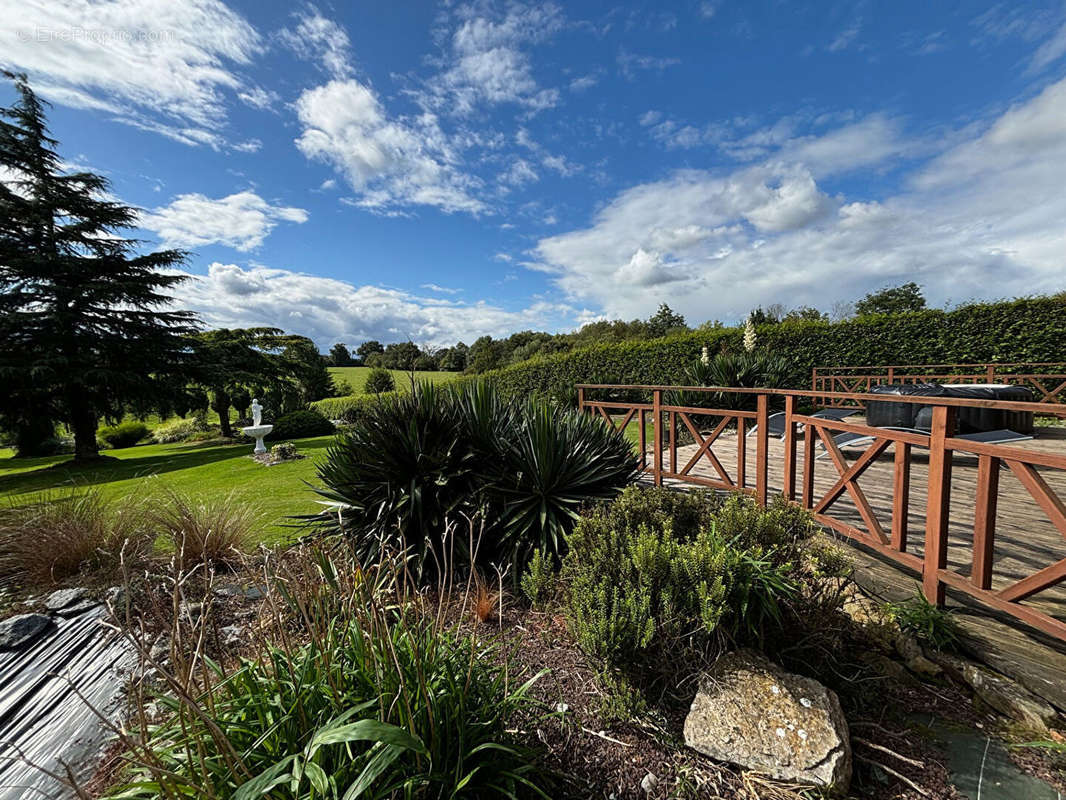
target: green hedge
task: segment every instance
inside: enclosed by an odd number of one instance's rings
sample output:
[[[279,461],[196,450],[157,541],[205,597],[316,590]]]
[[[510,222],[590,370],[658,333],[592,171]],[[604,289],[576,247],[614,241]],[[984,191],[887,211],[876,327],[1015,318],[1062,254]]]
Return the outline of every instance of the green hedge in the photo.
[[[785,388],[810,388],[812,367],[821,366],[872,366],[896,364],[1066,361],[1066,293],[1053,296],[963,306],[950,311],[933,310],[849,320],[837,323],[797,321],[763,325],[758,328],[758,347],[785,358],[792,366]],[[725,328],[709,331],[697,331],[649,341],[597,345],[564,354],[541,357],[482,375],[505,392],[552,397],[574,403],[576,383],[683,384],[687,368],[707,345],[713,354],[722,348],[741,349],[742,328]]]
[[[352,395],[328,398],[309,403],[310,408],[317,411],[330,420],[338,420],[346,424],[351,424],[367,407],[376,402],[395,393],[382,393],[376,395],[372,394]]]

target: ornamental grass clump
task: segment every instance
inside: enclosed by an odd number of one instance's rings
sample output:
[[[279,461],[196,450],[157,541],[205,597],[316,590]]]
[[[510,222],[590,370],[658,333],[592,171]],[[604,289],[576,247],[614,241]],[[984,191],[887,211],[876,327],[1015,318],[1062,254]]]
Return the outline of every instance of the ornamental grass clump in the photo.
[[[536,678],[523,683],[513,681],[508,653],[443,620],[444,614],[402,590],[407,583],[404,559],[389,559],[367,569],[348,556],[307,547],[275,572],[263,604],[273,614],[259,624],[258,655],[229,665],[205,657],[201,645],[210,638],[190,629],[180,637],[195,647],[172,667],[152,661],[148,644],[132,636],[147,665],[158,670],[168,689],[156,697],[138,683],[140,713],[129,732],[120,733],[125,764],[107,798],[171,800],[205,796],[219,800],[351,800],[355,798],[489,798],[548,797],[533,754],[514,742],[508,730],[516,715],[540,713],[529,692]],[[152,718],[143,711],[152,700],[161,712]],[[175,622],[210,627],[210,610],[197,623]],[[176,593],[188,582],[175,579]]]
[[[134,499],[119,501],[106,500],[97,490],[72,489],[65,492],[46,492],[28,498],[22,497],[11,499],[6,507],[0,509],[0,582],[19,587],[49,586],[85,571],[113,571],[123,558],[130,564],[141,563],[150,552],[156,534],[146,505]]]

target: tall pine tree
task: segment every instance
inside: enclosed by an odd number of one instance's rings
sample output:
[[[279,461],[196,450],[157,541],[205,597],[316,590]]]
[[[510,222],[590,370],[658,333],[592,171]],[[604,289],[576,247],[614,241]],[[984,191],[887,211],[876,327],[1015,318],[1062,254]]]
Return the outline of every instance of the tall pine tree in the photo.
[[[185,253],[174,249],[138,255],[138,242],[119,235],[136,224],[136,210],[108,198],[108,180],[90,172],[66,173],[46,125],[45,106],[21,75],[4,72],[14,83],[18,98],[10,108],[0,108],[0,381],[13,390],[0,405],[0,415],[19,424],[58,420],[66,423],[75,437],[75,460],[99,458],[96,435],[100,418],[117,418],[126,408],[148,409],[184,383],[190,352],[186,335],[195,330],[195,317],[189,312],[169,310],[171,299],[166,292],[186,277],[173,271],[184,263]]]

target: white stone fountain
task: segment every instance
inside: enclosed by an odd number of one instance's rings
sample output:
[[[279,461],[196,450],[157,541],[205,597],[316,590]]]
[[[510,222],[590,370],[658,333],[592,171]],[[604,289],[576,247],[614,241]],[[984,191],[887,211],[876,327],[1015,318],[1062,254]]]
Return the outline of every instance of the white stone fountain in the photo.
[[[257,399],[252,399],[251,409],[253,422],[252,426],[242,428],[242,432],[246,435],[254,438],[256,442],[253,453],[256,456],[261,456],[267,454],[267,449],[264,444],[263,438],[273,430],[273,425],[266,425],[262,424],[262,408]]]

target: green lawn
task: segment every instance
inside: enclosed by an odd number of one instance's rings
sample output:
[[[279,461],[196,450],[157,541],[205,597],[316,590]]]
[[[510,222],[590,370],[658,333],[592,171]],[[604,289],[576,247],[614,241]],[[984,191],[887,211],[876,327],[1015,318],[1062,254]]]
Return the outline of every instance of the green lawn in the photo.
[[[352,387],[355,394],[363,394],[366,380],[371,367],[330,367],[329,372],[336,379],[346,380]],[[427,380],[434,383],[444,382],[456,379],[461,373],[442,371],[415,372],[416,380]],[[410,384],[408,372],[395,370],[390,370],[394,378],[397,389],[407,388]]]
[[[251,460],[251,445],[221,445],[213,443],[157,445],[146,445],[105,452],[118,460],[85,467],[58,466],[69,460],[69,455],[15,460],[10,450],[0,450],[0,501],[18,500],[19,496],[55,488],[95,486],[107,497],[151,493],[163,485],[196,498],[223,497],[233,491],[235,501],[250,504],[263,519],[262,540],[274,543],[292,537],[293,531],[285,526],[287,516],[314,512],[320,509],[315,495],[306,482],[315,483],[315,465],[323,456],[332,436],[295,440],[299,450],[307,458],[265,467]]]

